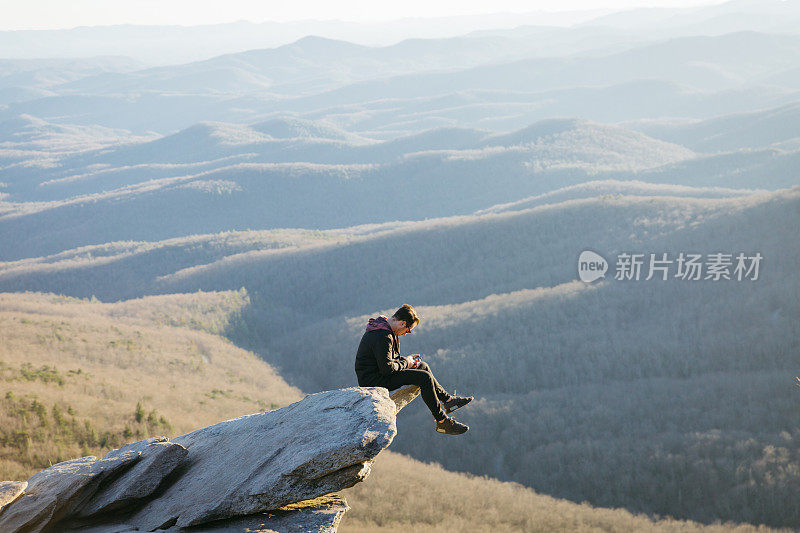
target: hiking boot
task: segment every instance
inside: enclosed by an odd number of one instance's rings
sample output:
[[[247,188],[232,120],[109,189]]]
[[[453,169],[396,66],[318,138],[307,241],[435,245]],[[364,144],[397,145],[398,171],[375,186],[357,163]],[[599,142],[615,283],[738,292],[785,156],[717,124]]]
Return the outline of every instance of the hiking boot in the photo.
[[[445,418],[436,422],[435,428],[437,432],[453,435],[457,435],[465,433],[470,428],[465,424],[461,423],[450,417],[445,417]]]
[[[452,396],[450,400],[447,401],[442,404],[446,413],[448,414],[466,405],[473,400],[472,396],[468,397]]]

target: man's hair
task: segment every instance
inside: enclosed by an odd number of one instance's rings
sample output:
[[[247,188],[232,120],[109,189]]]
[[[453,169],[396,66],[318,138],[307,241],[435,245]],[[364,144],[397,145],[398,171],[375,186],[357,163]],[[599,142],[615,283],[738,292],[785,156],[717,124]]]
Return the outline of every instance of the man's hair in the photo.
[[[408,304],[404,304],[394,313],[393,317],[399,320],[405,321],[407,327],[410,328],[414,327],[414,325],[419,323],[420,320],[416,312],[412,306]]]

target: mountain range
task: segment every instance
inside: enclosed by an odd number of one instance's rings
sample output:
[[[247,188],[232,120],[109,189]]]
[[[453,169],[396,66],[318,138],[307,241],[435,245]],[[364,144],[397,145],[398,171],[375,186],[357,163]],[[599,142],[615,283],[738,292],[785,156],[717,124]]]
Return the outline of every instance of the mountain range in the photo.
[[[179,30],[166,28],[152,46],[220,31],[216,41],[164,53],[163,61],[116,56],[154,28],[107,28],[0,36],[15,46],[0,66],[0,312],[22,306],[31,315],[15,357],[52,348],[72,362],[92,321],[103,326],[102,341],[86,353],[137,354],[192,374],[213,350],[187,345],[188,363],[157,358],[178,348],[147,324],[148,341],[140,341],[128,310],[142,307],[163,326],[204,329],[227,340],[202,340],[203,346],[235,345],[255,353],[277,373],[283,390],[311,392],[355,385],[353,357],[366,320],[410,302],[423,318],[413,335],[401,338],[402,354],[420,352],[447,389],[477,397],[455,415],[472,427],[458,440],[439,438],[422,403],[403,409],[393,450],[453,470],[523,484],[515,496],[529,502],[526,491],[649,515],[647,524],[671,527],[655,517],[751,527],[796,527],[800,453],[795,384],[800,292],[795,273],[800,256],[795,234],[800,215],[800,38],[796,3],[735,1],[710,6],[575,14],[571,27],[545,26],[521,15],[515,28],[457,19],[450,34],[373,42],[333,35],[334,23],[314,23],[332,32],[290,37],[304,25],[282,26],[270,43],[237,50],[236,44],[258,40],[248,24]],[[91,41],[119,37],[100,57],[21,59],[26,50],[47,50],[50,38],[75,51],[79,35]],[[11,377],[30,375],[41,390],[58,362],[55,354],[40,367],[0,366]],[[592,252],[605,270],[595,282],[579,281],[581,252]],[[77,323],[41,303],[53,299],[95,317]],[[438,475],[405,457],[391,463],[425,477]],[[702,259],[699,280],[680,276],[692,254]],[[216,383],[206,397],[244,410]],[[641,260],[641,277],[635,280],[624,264],[634,256]],[[385,519],[359,514],[358,525],[366,531]],[[525,530],[533,519],[513,525],[504,518],[491,527]],[[23,458],[25,441],[10,438],[16,454]],[[396,33],[426,26],[408,21]],[[115,316],[125,336],[112,335]],[[122,426],[108,433],[123,439]]]

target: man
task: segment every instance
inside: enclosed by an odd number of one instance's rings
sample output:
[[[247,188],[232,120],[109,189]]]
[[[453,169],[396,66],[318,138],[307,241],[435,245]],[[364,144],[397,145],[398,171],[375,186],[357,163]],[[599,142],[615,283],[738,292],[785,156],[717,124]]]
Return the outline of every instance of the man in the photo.
[[[369,387],[378,386],[393,390],[405,385],[418,385],[421,390],[421,396],[436,420],[435,431],[453,435],[462,434],[470,428],[467,426],[446,415],[470,402],[474,397],[460,397],[449,394],[436,380],[429,366],[420,360],[419,355],[403,357],[399,355],[399,337],[409,333],[419,324],[419,318],[412,306],[405,304],[396,311],[392,317],[370,318],[358,349],[355,362],[355,369],[360,386]]]

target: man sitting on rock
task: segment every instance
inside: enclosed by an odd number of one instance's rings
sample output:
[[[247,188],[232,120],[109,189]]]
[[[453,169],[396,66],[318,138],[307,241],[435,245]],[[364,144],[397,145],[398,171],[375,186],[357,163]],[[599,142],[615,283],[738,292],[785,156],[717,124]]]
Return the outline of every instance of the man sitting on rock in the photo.
[[[358,349],[355,362],[355,368],[359,385],[365,387],[384,387],[391,391],[405,385],[415,385],[420,387],[422,397],[436,420],[435,431],[453,435],[461,434],[467,431],[469,427],[446,415],[470,402],[474,397],[462,397],[451,395],[437,382],[429,366],[420,360],[419,356],[399,356],[399,337],[411,332],[419,322],[419,317],[412,306],[405,304],[396,311],[392,317],[370,318]]]

